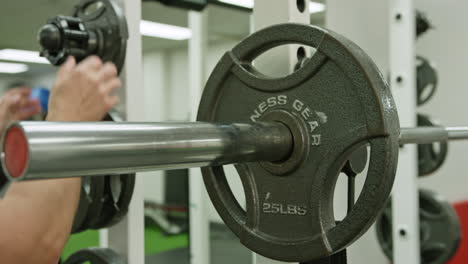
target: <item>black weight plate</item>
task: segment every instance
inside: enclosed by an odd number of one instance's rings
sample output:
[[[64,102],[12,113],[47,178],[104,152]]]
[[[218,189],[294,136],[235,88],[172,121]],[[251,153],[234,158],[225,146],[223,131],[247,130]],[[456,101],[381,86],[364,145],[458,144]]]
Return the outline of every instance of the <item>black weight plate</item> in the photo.
[[[335,254],[328,257],[313,261],[307,262],[302,262],[299,264],[347,264],[347,256],[346,249],[343,250]]]
[[[83,224],[86,219],[87,214],[90,200],[89,195],[90,190],[89,189],[89,184],[90,178],[88,177],[82,177],[82,183],[81,187],[80,194],[79,204],[75,215],[71,233],[73,233],[71,234],[77,233],[86,229],[83,225]]]
[[[89,249],[84,249],[76,252],[69,257],[63,264],[125,264],[127,263],[125,259],[117,253],[111,249],[107,248],[87,248]]]
[[[427,32],[428,30],[433,28],[432,24],[424,13],[418,10],[416,12],[416,37],[418,38],[423,34]]]
[[[95,32],[98,36],[98,49],[93,54],[97,55],[105,62],[109,61],[114,63],[117,67],[118,71],[120,72],[124,64],[126,52],[126,45],[128,37],[128,30],[125,16],[122,9],[118,6],[116,2],[111,0],[82,0],[75,9],[74,16],[81,18],[86,29]],[[92,8],[93,5],[98,5],[102,3],[100,7],[92,12],[88,12],[87,8]]]
[[[436,70],[431,64],[428,60],[421,56],[417,56],[416,60],[417,64],[416,73],[417,85],[417,105],[419,106],[424,104],[432,98],[436,91],[438,83],[438,75]]]
[[[86,215],[81,224],[74,233],[78,233],[86,230],[92,228],[93,223],[99,219],[104,204],[103,197],[104,199],[105,178],[101,176],[96,176],[92,177],[82,177],[82,189],[84,190],[85,198],[84,198],[87,202],[87,211]]]
[[[122,10],[113,0],[82,0],[75,6],[72,17],[60,16],[50,19],[46,25],[42,27],[39,33],[39,41],[43,49],[40,55],[46,57],[53,65],[59,65],[63,63],[68,56],[74,56],[78,62],[91,55],[96,55],[101,58],[104,62],[113,62],[116,66],[119,73],[123,67],[126,51],[126,44],[128,37],[128,32],[126,20]]]
[[[89,228],[98,229],[111,227],[121,221],[128,211],[128,208],[130,204],[135,184],[135,174],[124,174],[120,175],[106,175],[104,178],[104,190],[102,200],[102,209],[100,212],[99,217],[96,217],[93,222],[90,223]],[[120,122],[124,120],[121,117],[118,112],[113,110],[108,113],[104,118],[103,121],[111,121]]]
[[[102,221],[101,217],[104,204],[108,198],[106,189],[107,177],[104,176],[94,177],[87,176],[82,178],[82,184],[79,204],[72,228],[72,233],[78,233],[93,228],[98,222]],[[104,117],[102,121],[123,121],[116,111],[112,110]]]
[[[263,29],[248,37],[224,55],[213,71],[205,87],[198,114],[198,121],[225,123],[242,123],[262,120],[284,122],[290,129],[295,142],[291,159],[282,163],[269,163],[265,162],[242,164],[236,166],[244,187],[247,208],[245,212],[237,201],[229,186],[222,166],[206,167],[202,168],[205,185],[215,208],[229,228],[235,233],[246,247],[269,258],[289,262],[304,262],[325,257],[341,251],[357,239],[370,227],[385,204],[392,188],[397,164],[399,124],[396,109],[388,86],[374,63],[358,46],[336,33],[312,26],[297,24],[282,24]],[[370,162],[366,181],[359,197],[349,214],[341,222],[336,224],[333,209],[334,187],[343,166],[351,153],[366,143],[370,146]],[[279,78],[268,77],[255,70],[252,61],[261,54],[276,46],[293,43],[314,47],[316,51],[309,61],[292,74]]]
[[[425,176],[431,174],[440,168],[443,164],[446,159],[448,152],[448,142],[435,142],[431,144],[418,144],[418,172],[419,176]],[[436,126],[427,115],[418,114],[417,118],[418,126]]]
[[[120,175],[110,175],[106,176],[105,187],[105,194],[103,207],[100,216],[97,221],[92,224],[91,228],[97,229],[110,227],[116,224],[122,220],[126,216],[131,200],[135,184],[135,174],[124,174]]]
[[[443,264],[450,260],[455,253],[460,243],[461,237],[461,230],[459,220],[456,212],[446,199],[432,191],[420,189],[419,192],[419,204],[421,259],[421,264]],[[387,206],[377,221],[376,226],[377,237],[382,250],[389,259],[393,259],[392,222],[392,211],[390,199]]]

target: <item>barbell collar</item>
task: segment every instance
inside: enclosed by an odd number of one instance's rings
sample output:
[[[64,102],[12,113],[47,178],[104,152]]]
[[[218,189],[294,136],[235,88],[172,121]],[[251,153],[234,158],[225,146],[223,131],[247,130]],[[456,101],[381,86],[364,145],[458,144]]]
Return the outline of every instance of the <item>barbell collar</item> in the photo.
[[[293,143],[291,133],[287,127],[280,122],[244,124],[217,124],[196,122],[188,123],[121,123],[101,122],[97,123],[41,122],[18,122],[10,125],[3,135],[2,146],[3,154],[1,158],[2,166],[7,177],[13,181],[55,178],[61,178],[92,175],[117,174],[155,170],[165,170],[230,164],[261,161],[280,161],[288,158],[292,150]]]

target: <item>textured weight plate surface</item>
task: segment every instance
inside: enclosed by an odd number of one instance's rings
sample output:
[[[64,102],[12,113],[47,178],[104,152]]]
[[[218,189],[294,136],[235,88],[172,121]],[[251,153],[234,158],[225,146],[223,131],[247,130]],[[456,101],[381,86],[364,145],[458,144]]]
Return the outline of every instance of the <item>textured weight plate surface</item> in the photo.
[[[372,224],[383,207],[391,191],[397,164],[399,124],[395,106],[387,84],[371,59],[356,45],[338,34],[313,26],[297,24],[282,24],[263,29],[248,37],[224,55],[213,71],[206,85],[200,105],[198,116],[199,121],[229,123],[233,122],[276,121],[286,124],[291,130],[295,143],[290,159],[281,163],[269,163],[265,162],[242,164],[236,166],[244,187],[246,202],[246,211],[239,205],[227,182],[223,168],[219,166],[202,168],[206,188],[214,205],[224,221],[245,246],[260,254],[273,259],[290,262],[315,260],[339,252],[361,236]],[[366,143],[370,145],[370,161],[366,181],[359,197],[349,214],[339,223],[335,223],[333,208],[334,189],[338,176],[350,153]],[[314,47],[316,51],[309,61],[292,74],[281,78],[268,77],[258,72],[252,64],[253,60],[264,52],[274,47],[288,43],[300,44]]]
[[[63,264],[125,264],[127,263],[124,258],[114,251],[108,248],[89,248],[78,251],[70,256]]]
[[[421,259],[421,264],[443,264],[450,260],[455,253],[460,243],[461,237],[461,230],[459,220],[456,212],[446,199],[434,192],[427,190],[419,190],[419,204]],[[379,243],[384,253],[389,259],[393,259],[392,220],[391,203],[389,199],[389,203],[378,220],[376,226],[376,230]]]
[[[425,176],[431,174],[439,169],[443,164],[446,159],[448,152],[448,142],[435,142],[431,144],[418,144],[418,170],[419,176]],[[418,114],[417,118],[418,126],[436,126],[432,120],[426,115]]]
[[[93,30],[98,36],[98,47],[95,53],[98,56],[105,62],[110,61],[115,64],[120,72],[124,63],[126,52],[126,45],[128,37],[128,30],[126,20],[122,10],[114,0],[82,0],[75,10],[74,16],[81,18],[85,26],[89,30]],[[97,4],[102,3],[101,7],[93,12],[88,12],[87,8],[94,4]]]

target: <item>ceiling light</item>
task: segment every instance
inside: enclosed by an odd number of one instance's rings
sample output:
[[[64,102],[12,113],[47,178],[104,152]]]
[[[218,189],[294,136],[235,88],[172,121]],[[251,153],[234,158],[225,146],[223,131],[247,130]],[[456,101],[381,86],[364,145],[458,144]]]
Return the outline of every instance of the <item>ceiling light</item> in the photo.
[[[193,32],[188,28],[171,25],[143,20],[140,23],[140,33],[145,36],[161,38],[176,40],[183,40],[191,38]]]
[[[217,0],[220,2],[233,5],[239,6],[245,8],[250,8],[250,9],[254,7],[254,0]],[[309,7],[309,12],[312,13],[316,13],[321,12],[325,10],[325,5],[322,3],[312,2],[311,0]]]
[[[254,7],[254,1],[252,0],[219,0],[217,1],[225,3],[235,5],[246,8],[250,8],[250,9]]]
[[[312,13],[316,13],[323,12],[325,9],[325,5],[323,3],[311,2],[310,1],[309,8],[309,12]]]
[[[26,64],[12,63],[0,62],[0,73],[4,73],[13,74],[20,73],[28,71],[28,67]]]
[[[48,60],[44,58],[39,56],[39,52],[35,51],[22,50],[12,49],[1,49],[0,52],[0,59],[2,60],[17,61],[33,63],[38,63],[49,64]]]

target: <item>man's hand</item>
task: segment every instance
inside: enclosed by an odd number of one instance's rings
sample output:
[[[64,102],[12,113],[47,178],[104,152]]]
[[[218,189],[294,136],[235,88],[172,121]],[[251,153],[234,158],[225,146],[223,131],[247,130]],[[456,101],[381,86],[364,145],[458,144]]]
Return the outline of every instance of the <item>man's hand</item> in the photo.
[[[35,181],[15,183],[11,185],[6,195],[0,203],[0,255],[3,263],[40,263],[48,264],[57,262],[68,239],[72,225],[73,219],[79,203],[81,178],[71,178],[42,181]],[[118,97],[111,94],[122,85],[117,76],[116,67],[110,63],[103,64],[99,58],[94,56],[86,59],[81,63],[77,65],[73,58],[69,58],[63,66],[58,70],[56,83],[50,93],[47,121],[100,121],[110,109],[118,103]],[[23,102],[19,104],[29,110],[28,104]],[[19,115],[11,118],[21,119]],[[25,93],[26,98],[30,95]],[[47,162],[55,162],[51,160]]]
[[[25,86],[21,88],[15,88],[6,92],[0,99],[0,131],[1,133],[7,124],[13,121],[22,120],[27,119],[36,114],[40,113],[41,110],[40,103],[37,99],[30,99],[31,90]]]
[[[56,84],[52,89],[49,101],[49,111],[47,121],[100,121],[110,109],[114,107],[119,102],[119,98],[112,93],[121,86],[121,82],[118,78],[117,74],[117,70],[114,64],[110,63],[103,64],[101,60],[95,56],[91,56],[86,59],[77,66],[74,57],[69,57],[62,67],[58,70]]]

